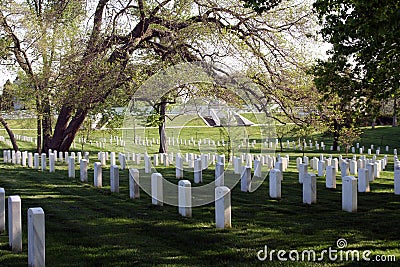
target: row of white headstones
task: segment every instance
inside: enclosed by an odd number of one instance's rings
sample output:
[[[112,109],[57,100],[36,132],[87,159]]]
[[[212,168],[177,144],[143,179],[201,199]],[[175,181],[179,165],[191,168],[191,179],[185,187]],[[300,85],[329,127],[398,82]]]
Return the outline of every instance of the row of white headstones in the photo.
[[[387,156],[378,161],[375,155],[371,160],[362,155],[358,160],[355,156],[351,159],[325,157],[321,154],[320,158],[313,157],[310,161],[307,156],[295,159],[299,173],[299,183],[303,184],[303,203],[310,204],[316,203],[316,174],[307,172],[309,166],[316,170],[319,176],[326,176],[326,188],[336,188],[336,174],[340,167],[342,182],[342,210],[350,212],[357,212],[357,192],[369,192],[369,183],[380,176],[380,171],[385,169],[387,162]],[[217,228],[226,228],[231,227],[231,202],[230,189],[224,185],[223,175],[224,173],[225,155],[211,155],[207,154],[197,155],[188,152],[185,157],[189,167],[194,169],[194,183],[202,183],[202,170],[207,169],[210,156],[212,164],[216,159],[215,176],[215,216]],[[269,186],[269,194],[271,198],[281,198],[281,183],[283,179],[283,172],[287,169],[289,162],[289,156],[275,158],[267,155],[256,156],[248,154],[230,158],[234,166],[234,173],[240,174],[241,186],[241,191],[248,192],[251,187],[251,170],[254,163],[254,175],[261,177],[261,166],[265,164],[270,169]],[[120,166],[116,165],[116,152],[98,152],[99,162],[94,162],[94,186],[102,188],[102,166],[106,166],[106,161],[110,160],[110,192],[119,192],[119,169],[125,169],[127,160],[134,160],[137,164],[141,164],[141,154],[118,154]],[[84,158],[79,151],[76,158],[74,151],[68,156],[68,152],[60,153],[58,159],[62,161],[64,155],[68,163],[68,176],[75,179],[75,163],[78,158],[80,165],[80,179],[83,183],[88,181],[88,172],[89,152],[84,153]],[[182,216],[192,217],[191,181],[181,179],[178,183],[178,200],[179,212]],[[28,166],[39,170],[39,154],[35,153],[3,150],[4,162],[25,165],[28,160]],[[151,189],[152,204],[163,206],[163,176],[159,173],[151,173]],[[152,161],[155,167],[160,163],[167,167],[173,160],[173,154],[156,154],[152,157],[146,154],[144,156],[145,174],[151,172]],[[129,194],[132,199],[140,197],[139,182],[139,169],[129,169]],[[400,195],[400,162],[395,155],[394,181],[395,193]],[[175,162],[176,166],[176,178],[183,179],[183,158],[180,154],[176,154]],[[55,172],[54,163],[57,159],[57,152],[49,151],[50,171]],[[40,162],[42,171],[46,170],[46,154],[42,153]],[[349,174],[358,174],[358,179]],[[246,166],[242,166],[242,161],[246,161]]]
[[[224,146],[227,144],[224,140],[216,141],[208,138],[195,140],[195,138],[187,139],[168,137],[167,142],[168,146],[178,146],[182,145],[187,146]],[[298,140],[298,142],[286,140],[287,141],[282,143],[283,148],[303,150],[307,148],[326,151],[326,146],[323,141],[319,142],[315,140],[315,145],[310,139],[308,145],[305,139],[302,141]],[[368,155],[372,155],[375,152],[378,157],[382,149],[379,147],[375,148],[375,144],[371,144],[369,149],[356,142],[356,146],[351,147],[351,153],[355,154],[356,150],[360,154],[364,154],[366,150]],[[150,139],[147,137],[142,138],[138,136],[133,141],[134,145],[138,145],[150,147],[154,145],[159,145],[159,140],[155,138]],[[78,137],[78,143],[85,144],[95,145],[96,147],[104,149],[107,143],[107,138],[102,138],[98,141],[87,140],[86,138]],[[126,142],[122,137],[110,135],[109,144],[122,147],[126,147]],[[274,142],[270,141],[261,142],[264,148],[277,149],[279,145],[279,140],[275,138]],[[247,139],[242,141],[238,148],[253,147],[258,144],[256,140],[251,140]],[[15,139],[27,142],[36,142],[36,138],[22,135],[15,135]],[[0,142],[4,142],[6,141],[9,146],[12,146],[11,141],[6,139],[2,136],[0,136]],[[397,156],[397,149],[393,148],[393,154]],[[389,146],[385,146],[385,151],[389,153]],[[74,140],[72,147],[76,149],[76,143]],[[341,152],[341,147],[337,146],[337,151]],[[330,150],[333,151],[333,146],[330,146]]]
[[[27,216],[28,232],[28,266],[37,267],[45,267],[45,217],[43,209],[39,207],[28,208]],[[8,207],[7,211],[8,221],[8,226],[9,246],[14,253],[18,253],[22,252],[22,225],[21,202],[20,196],[16,195],[8,196]],[[5,189],[0,187],[0,232],[4,232],[6,229],[6,220]]]

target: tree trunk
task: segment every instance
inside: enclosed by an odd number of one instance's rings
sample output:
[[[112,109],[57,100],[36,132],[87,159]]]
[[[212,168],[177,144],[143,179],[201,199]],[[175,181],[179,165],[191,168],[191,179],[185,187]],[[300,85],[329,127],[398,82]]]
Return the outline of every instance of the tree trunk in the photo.
[[[70,120],[72,112],[71,107],[63,106],[60,111],[57,121],[53,137],[48,139],[47,143],[45,146],[47,150],[50,149],[64,152],[69,150],[72,143],[76,135],[84,121],[88,113],[88,109],[78,109],[74,117]]]
[[[6,130],[8,134],[12,144],[13,148],[14,151],[18,151],[19,149],[15,139],[15,137],[12,131],[9,127],[7,123],[1,115],[0,116],[0,122]]]
[[[340,130],[340,126],[338,122],[335,119],[334,121],[334,127],[333,138],[334,136],[333,143],[333,151],[337,151],[338,143],[339,143],[339,139],[340,133],[339,135]]]
[[[42,144],[42,120],[41,115],[38,115],[37,120],[37,145],[36,152],[40,154],[41,154]]]
[[[375,116],[372,120],[371,128],[374,129],[375,129],[376,123],[376,118]]]
[[[44,153],[48,153],[48,149],[47,145],[49,142],[51,138],[52,131],[51,118],[51,114],[50,101],[48,97],[45,97],[45,98],[42,104],[43,108],[42,132],[43,136],[42,135],[43,140],[42,142],[43,146],[42,150]]]
[[[165,128],[165,116],[167,103],[165,102],[161,102],[160,105],[159,109],[159,113],[161,121],[159,127],[159,134],[160,140],[159,153],[167,153],[166,131]]]
[[[74,140],[76,135],[84,121],[89,111],[90,110],[83,110],[81,109],[77,111],[75,115],[71,120],[68,126],[68,127],[64,133],[64,137],[63,140],[58,149],[60,151],[67,151],[69,150],[71,145]]]

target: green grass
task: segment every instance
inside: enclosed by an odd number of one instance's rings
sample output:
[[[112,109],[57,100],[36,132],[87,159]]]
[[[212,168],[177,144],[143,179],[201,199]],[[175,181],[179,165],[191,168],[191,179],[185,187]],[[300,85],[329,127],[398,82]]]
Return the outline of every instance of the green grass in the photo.
[[[290,168],[284,175],[281,200],[272,200],[268,198],[268,181],[264,181],[263,185],[254,193],[242,193],[237,185],[232,191],[232,229],[215,230],[213,204],[193,208],[193,218],[180,218],[176,207],[168,205],[157,207],[151,205],[151,198],[142,191],[140,199],[130,200],[128,192],[128,171],[120,171],[120,194],[109,192],[109,169],[103,169],[103,189],[93,188],[93,169],[89,170],[89,181],[86,185],[68,177],[65,165],[58,164],[55,174],[0,163],[1,181],[0,186],[4,187],[8,196],[18,194],[22,197],[23,245],[23,253],[13,255],[8,248],[8,238],[7,233],[0,234],[0,266],[27,266],[27,238],[26,213],[28,208],[40,206],[44,209],[46,216],[46,266],[166,266],[256,266],[262,264],[257,259],[257,252],[267,245],[269,249],[282,250],[314,250],[319,252],[330,247],[336,249],[336,241],[340,238],[345,238],[348,243],[348,249],[371,250],[373,255],[392,254],[399,258],[400,233],[398,229],[400,197],[393,194],[393,171],[386,171],[372,184],[370,193],[358,193],[358,213],[349,213],[341,211],[341,186],[339,178],[337,190],[326,189],[324,178],[318,177],[317,204],[309,206],[302,203],[302,186],[297,183],[298,175],[294,167],[294,154],[290,154],[292,158]],[[174,177],[174,168],[157,168],[168,180],[178,183]],[[332,262],[327,259],[313,266],[343,266],[353,263],[341,261]],[[285,262],[284,266],[310,266],[311,262]],[[213,169],[204,172],[204,183],[211,182],[213,178]],[[272,262],[263,262],[268,265],[277,266],[283,265],[276,259]],[[390,162],[388,170],[393,170],[393,162]],[[187,173],[187,178],[192,180],[192,174]],[[356,265],[368,265],[364,261]]]
[[[358,193],[358,213],[341,212],[341,183],[338,176],[338,187],[334,190],[326,189],[324,178],[318,177],[317,204],[309,206],[302,204],[302,186],[298,184],[298,174],[294,167],[295,157],[302,156],[304,152],[284,149],[281,154],[290,154],[291,166],[284,174],[281,200],[271,200],[268,196],[268,178],[254,193],[242,193],[237,185],[232,191],[232,229],[215,230],[213,204],[193,208],[193,218],[183,218],[178,214],[177,207],[168,205],[157,207],[151,205],[151,198],[141,190],[141,199],[129,200],[127,171],[120,171],[120,194],[110,193],[108,168],[103,169],[103,189],[93,188],[93,169],[89,169],[89,182],[84,184],[75,179],[69,179],[65,165],[58,164],[55,174],[0,163],[0,186],[5,188],[7,196],[17,194],[22,197],[23,233],[23,252],[15,255],[8,249],[8,233],[0,233],[0,266],[27,266],[27,236],[26,213],[28,208],[40,206],[44,209],[46,216],[46,266],[166,266],[258,266],[262,264],[274,266],[326,266],[369,265],[365,262],[325,261],[312,264],[308,262],[278,262],[276,256],[273,262],[260,263],[257,259],[257,252],[267,245],[269,250],[314,250],[318,253],[331,247],[335,250],[338,238],[345,238],[348,243],[348,249],[371,250],[373,255],[395,255],[399,260],[400,234],[398,230],[400,197],[393,194],[393,155],[389,155],[388,169],[371,185],[371,193]],[[400,148],[400,127],[379,127],[374,130],[366,129],[359,144],[369,147],[371,143],[383,150],[385,145],[391,146],[389,153],[393,153],[393,148]],[[222,128],[186,127],[168,129],[168,136],[185,139],[199,139],[208,138],[216,140],[226,139],[226,133]],[[110,138],[110,134],[121,135],[121,130],[108,131],[93,131],[90,139]],[[168,180],[176,184],[175,169],[158,167],[158,171]],[[91,151],[91,167],[98,148],[85,144],[83,148],[77,143],[74,151]],[[187,121],[186,125],[199,126],[203,123],[196,118],[176,118],[175,123]],[[212,182],[214,173],[212,168],[204,173],[204,183]],[[257,139],[257,127],[243,128],[250,135],[250,139]],[[19,142],[21,150],[34,150],[34,143]],[[331,151],[306,150],[305,154],[311,157]],[[184,152],[200,153],[197,147],[179,147]],[[148,129],[145,136],[156,138],[158,129]],[[34,136],[36,131],[18,130],[17,134]],[[314,135],[315,140],[324,141],[328,147],[332,140]],[[121,151],[122,148],[107,144],[106,151]],[[225,153],[224,147],[218,147],[218,153]],[[149,149],[150,154],[158,150],[155,146]],[[193,180],[192,173],[186,173],[188,179]],[[0,150],[8,148],[4,144],[0,144]],[[260,147],[255,147],[251,152],[257,152]]]

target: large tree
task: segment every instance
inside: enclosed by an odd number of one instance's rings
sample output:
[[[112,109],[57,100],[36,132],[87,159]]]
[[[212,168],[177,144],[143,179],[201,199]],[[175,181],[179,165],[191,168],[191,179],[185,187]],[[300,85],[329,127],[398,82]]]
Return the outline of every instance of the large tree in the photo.
[[[336,73],[347,73],[359,82],[354,84],[353,91],[357,91],[365,97],[366,110],[374,111],[371,117],[375,117],[378,110],[376,103],[380,103],[383,100],[394,99],[394,126],[396,122],[397,101],[400,87],[400,74],[398,70],[400,50],[399,44],[400,38],[398,33],[400,29],[400,1],[396,0],[371,1],[353,0],[336,0],[332,1],[318,0],[313,4],[321,24],[321,33],[325,41],[333,45],[329,53],[329,58],[324,62],[320,62],[318,69],[325,68],[325,75],[333,75],[329,71],[332,65],[341,66],[340,70],[336,66]],[[343,87],[338,86],[334,89],[342,96],[348,93],[348,85]],[[320,70],[317,75],[321,74]]]
[[[120,91],[134,92],[142,80],[163,68],[181,62],[203,61],[230,64],[225,58],[235,61],[244,70],[253,67],[251,73],[259,77],[265,75],[270,87],[283,84],[288,70],[292,71],[300,65],[293,43],[303,31],[307,31],[310,12],[302,3],[290,4],[286,3],[270,12],[266,12],[261,16],[234,1],[193,0],[173,1],[126,1],[106,0],[86,1],[30,1],[19,6],[30,12],[35,31],[28,43],[20,31],[15,31],[15,24],[30,30],[26,25],[26,21],[16,21],[17,16],[10,11],[19,1],[8,1],[0,13],[0,20],[3,32],[12,40],[14,56],[19,65],[32,80],[37,99],[38,121],[38,133],[43,133],[43,150],[51,148],[60,151],[68,150],[76,134],[87,115],[92,109]],[[57,110],[58,118],[53,131],[51,120],[52,109]],[[286,90],[286,86],[276,87],[278,91]],[[55,34],[66,33],[62,38]],[[46,49],[39,49],[44,42]],[[57,55],[56,61],[50,55]],[[40,68],[35,67],[38,63],[42,64]],[[35,60],[39,54],[41,61]],[[60,31],[59,25],[65,26]],[[50,65],[45,62],[56,62]],[[49,28],[54,30],[47,33]]]

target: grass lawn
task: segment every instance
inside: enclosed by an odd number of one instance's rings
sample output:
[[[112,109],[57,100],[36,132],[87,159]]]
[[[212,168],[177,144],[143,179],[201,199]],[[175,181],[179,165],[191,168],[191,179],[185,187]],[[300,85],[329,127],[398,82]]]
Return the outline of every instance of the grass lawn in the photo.
[[[193,208],[193,218],[182,218],[178,213],[178,208],[170,205],[156,207],[151,205],[151,197],[141,190],[141,199],[129,200],[128,170],[120,171],[120,193],[110,193],[109,178],[109,168],[103,168],[103,189],[93,187],[93,163],[98,150],[94,145],[85,144],[82,150],[91,152],[88,184],[68,178],[66,166],[59,163],[55,174],[11,165],[0,162],[0,187],[4,188],[7,196],[18,194],[22,197],[23,252],[15,255],[8,249],[8,232],[0,234],[0,266],[27,266],[27,209],[31,207],[43,207],[46,218],[46,266],[166,266],[257,266],[261,265],[282,266],[327,266],[370,265],[365,261],[357,262],[342,260],[331,261],[326,254],[323,261],[313,263],[306,261],[294,262],[290,261],[280,262],[275,254],[272,261],[259,262],[256,254],[267,246],[268,250],[296,250],[300,253],[305,250],[314,250],[320,258],[322,250],[337,249],[336,242],[339,238],[346,238],[348,245],[345,250],[371,251],[370,260],[380,255],[393,255],[400,259],[400,233],[398,230],[400,197],[393,194],[393,148],[400,148],[400,127],[379,127],[374,130],[366,128],[359,145],[368,147],[372,144],[381,147],[381,154],[385,154],[385,144],[390,146],[388,168],[371,185],[371,193],[358,193],[358,213],[341,212],[341,181],[339,175],[337,189],[325,189],[325,177],[317,177],[317,203],[310,206],[302,203],[302,187],[298,182],[298,175],[295,165],[295,157],[304,155],[302,151],[291,151],[275,152],[291,156],[290,167],[284,174],[281,200],[273,200],[268,198],[268,179],[253,193],[240,193],[240,183],[232,189],[232,229],[215,230],[214,204]],[[218,128],[187,127],[182,129],[170,128],[168,135],[177,138],[209,138],[220,141],[226,134]],[[111,135],[121,135],[121,130],[108,131],[93,131],[91,140],[109,139]],[[169,182],[177,184],[174,168],[157,167]],[[203,173],[204,183],[212,182],[214,177],[214,166]],[[19,141],[21,150],[34,150],[34,144]],[[305,152],[310,158],[328,152],[310,150]],[[123,148],[108,144],[105,150],[118,152]],[[197,147],[185,147],[183,152],[200,153]],[[17,134],[34,136],[36,131],[20,130]],[[149,129],[148,138],[156,137],[156,129]],[[196,119],[187,124],[200,127],[200,122]],[[193,174],[185,171],[185,179],[193,180]],[[323,141],[329,146],[331,142],[327,137],[315,140]],[[249,133],[256,137],[257,129],[250,127]],[[140,169],[142,176],[144,171],[142,166],[132,166]],[[8,148],[5,144],[0,144],[0,150]],[[77,143],[75,151],[80,151],[82,147]],[[79,165],[75,174],[79,176]],[[217,152],[224,152],[220,146]]]
[[[7,196],[17,194],[22,197],[23,225],[23,253],[13,255],[8,248],[8,234],[4,233],[0,235],[0,266],[27,266],[27,209],[31,207],[43,207],[46,217],[46,266],[152,266],[156,265],[195,266],[254,266],[263,264],[257,259],[257,252],[267,245],[269,250],[315,250],[318,258],[322,251],[329,248],[336,249],[336,241],[340,238],[345,238],[348,243],[347,250],[372,250],[371,259],[378,255],[394,255],[399,258],[400,234],[398,230],[400,197],[393,194],[393,162],[391,156],[388,171],[381,172],[381,177],[371,184],[371,192],[358,194],[358,213],[349,213],[341,211],[341,183],[339,177],[337,189],[326,189],[324,178],[318,176],[318,185],[317,204],[309,206],[302,203],[302,187],[298,182],[298,175],[293,162],[295,154],[291,154],[291,166],[284,174],[281,200],[271,200],[268,196],[268,178],[258,190],[252,193],[240,193],[240,183],[232,191],[232,229],[219,230],[215,229],[214,204],[193,208],[193,218],[181,218],[176,207],[168,205],[157,207],[151,205],[151,198],[142,191],[140,200],[129,200],[128,185],[128,171],[120,171],[120,193],[109,193],[109,168],[103,169],[103,189],[93,188],[93,169],[90,167],[88,184],[79,183],[77,179],[68,178],[66,166],[59,164],[55,174],[0,163],[1,187],[5,188]],[[326,256],[324,261],[315,263],[315,266],[342,266],[356,263],[349,261],[332,261]],[[157,168],[169,180],[175,182],[173,168]],[[204,183],[211,182],[214,174],[212,169],[204,172]],[[311,266],[310,262],[288,262],[283,265],[294,266]],[[273,266],[281,266],[275,255],[273,262],[268,261],[262,263]],[[187,179],[193,180],[192,174],[187,172]],[[357,266],[369,264],[366,262],[357,262]],[[90,166],[95,162],[92,157]],[[309,156],[317,155],[309,152]]]

